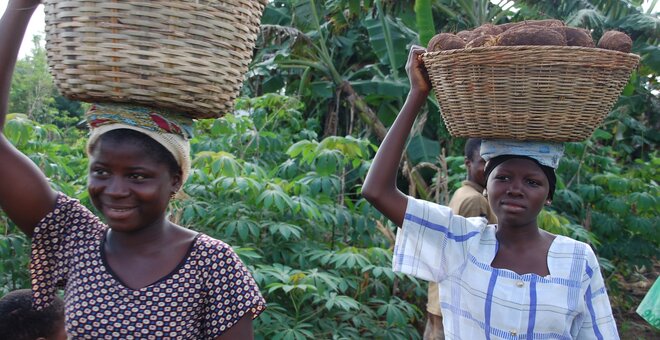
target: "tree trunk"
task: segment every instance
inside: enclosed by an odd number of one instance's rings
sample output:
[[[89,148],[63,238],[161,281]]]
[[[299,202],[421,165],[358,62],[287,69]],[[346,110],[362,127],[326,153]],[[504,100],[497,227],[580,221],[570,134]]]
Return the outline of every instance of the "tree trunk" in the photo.
[[[346,98],[353,107],[356,108],[361,119],[370,126],[372,130],[376,135],[379,141],[382,141],[385,137],[387,133],[387,128],[382,123],[377,116],[369,107],[361,96],[357,94],[348,81],[344,81],[341,85],[341,90],[345,93]],[[419,173],[409,171],[411,175],[411,180],[414,184],[419,198],[426,199],[430,199],[429,189],[424,180]],[[405,167],[410,163],[408,159],[407,152],[404,152],[403,157],[403,163]]]

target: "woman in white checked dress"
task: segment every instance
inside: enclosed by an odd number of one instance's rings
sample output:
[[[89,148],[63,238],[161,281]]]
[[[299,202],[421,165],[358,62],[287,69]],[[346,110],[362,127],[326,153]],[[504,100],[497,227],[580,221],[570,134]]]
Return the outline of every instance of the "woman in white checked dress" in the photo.
[[[486,168],[488,201],[498,218],[498,225],[488,225],[483,218],[465,218],[452,214],[450,208],[407,196],[396,188],[396,178],[398,167],[405,143],[416,117],[431,89],[428,75],[420,57],[425,51],[422,47],[412,46],[406,67],[410,78],[411,90],[400,113],[377,152],[363,187],[363,195],[382,213],[401,228],[397,234],[393,263],[394,270],[439,283],[445,337],[451,339],[619,339],[616,326],[596,256],[587,244],[562,236],[551,234],[539,228],[536,219],[543,206],[551,203],[555,179],[554,173],[563,149],[555,144],[483,141],[481,154],[488,162]]]

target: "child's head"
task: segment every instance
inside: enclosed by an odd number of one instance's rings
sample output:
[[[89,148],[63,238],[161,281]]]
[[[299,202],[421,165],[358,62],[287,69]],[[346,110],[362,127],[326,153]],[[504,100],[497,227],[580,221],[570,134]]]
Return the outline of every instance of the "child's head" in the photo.
[[[47,339],[66,340],[67,338],[64,326],[64,302],[57,296],[51,305],[41,310],[35,310],[32,305],[32,294],[30,289],[23,289],[10,292],[0,300],[0,339],[24,340]]]

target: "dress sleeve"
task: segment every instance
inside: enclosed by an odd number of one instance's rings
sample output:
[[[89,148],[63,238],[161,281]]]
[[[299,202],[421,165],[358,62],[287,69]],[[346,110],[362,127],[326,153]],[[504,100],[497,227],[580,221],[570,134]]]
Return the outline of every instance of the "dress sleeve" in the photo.
[[[481,217],[466,218],[453,214],[450,208],[426,201],[408,197],[407,209],[402,226],[397,232],[393,258],[393,270],[414,276],[423,280],[438,282],[466,261],[470,243],[474,241],[478,242],[479,236],[486,224],[485,218]]]
[[[213,257],[209,265],[209,277],[207,281],[208,297],[205,309],[205,322],[204,327],[207,338],[213,338],[220,335],[240,320],[247,312],[251,312],[253,320],[266,308],[266,304],[255,281],[247,268],[233,250],[227,245],[218,240],[221,245],[218,255]]]
[[[30,270],[34,304],[36,309],[41,309],[49,306],[52,301],[57,289],[65,284],[68,276],[70,258],[75,251],[75,247],[81,247],[80,241],[92,238],[103,230],[102,225],[96,216],[92,213],[78,201],[60,193],[57,198],[55,207],[36,226],[32,239]]]
[[[587,246],[586,258],[587,262],[583,279],[583,284],[587,285],[584,295],[586,314],[578,334],[576,338],[580,340],[591,339],[619,339],[619,337],[607,292],[597,259],[591,248]]]

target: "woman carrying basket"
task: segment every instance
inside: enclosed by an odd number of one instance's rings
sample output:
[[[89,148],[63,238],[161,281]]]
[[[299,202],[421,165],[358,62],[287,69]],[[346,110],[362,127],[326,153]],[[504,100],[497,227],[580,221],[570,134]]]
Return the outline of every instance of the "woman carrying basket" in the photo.
[[[32,240],[31,276],[35,308],[44,308],[52,302],[57,287],[63,285],[65,292],[67,333],[73,338],[113,338],[252,339],[252,321],[265,309],[265,302],[249,271],[229,246],[223,242],[174,224],[166,218],[169,200],[182,188],[190,169],[189,141],[190,121],[174,114],[124,105],[95,105],[85,116],[91,128],[88,144],[89,168],[88,192],[93,204],[104,217],[105,223],[74,199],[52,190],[47,179],[33,163],[0,135],[0,207]],[[36,0],[11,0],[0,24],[0,73],[0,132],[6,119],[11,78],[21,40],[31,15],[40,2]]]
[[[401,228],[397,234],[393,263],[393,269],[439,284],[445,336],[450,339],[618,339],[618,333],[596,256],[587,244],[562,236],[551,234],[539,228],[536,219],[543,206],[550,203],[555,187],[555,172],[563,148],[557,144],[486,140],[482,142],[481,155],[487,161],[486,170],[488,201],[497,217],[498,225],[488,225],[483,217],[467,218],[452,214],[450,208],[404,195],[396,186],[396,174],[405,143],[416,117],[431,89],[427,71],[420,60],[425,49],[413,45],[406,66],[411,84],[411,90],[400,113],[377,152],[364,184],[362,193],[372,205]]]

